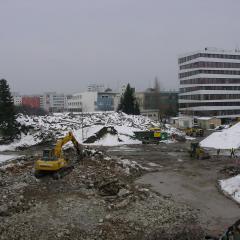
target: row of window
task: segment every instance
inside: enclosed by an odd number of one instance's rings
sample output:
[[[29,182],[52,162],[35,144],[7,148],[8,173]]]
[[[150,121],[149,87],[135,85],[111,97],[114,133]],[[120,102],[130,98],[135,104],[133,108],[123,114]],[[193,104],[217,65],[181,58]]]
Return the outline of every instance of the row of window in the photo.
[[[240,91],[240,86],[196,86],[194,87],[180,88],[180,93],[184,93],[189,92],[203,90],[225,90]]]
[[[240,114],[240,110],[207,110],[205,111],[192,111],[192,115],[199,116],[219,116],[234,115],[238,115]],[[187,111],[181,111],[181,113],[185,114],[189,114],[189,110],[185,110]]]
[[[200,57],[213,58],[230,59],[235,59],[240,60],[240,55],[226,54],[216,54],[202,53],[198,53],[196,54],[195,54],[181,58],[179,58],[178,63],[180,64]]]
[[[68,102],[68,105],[71,106],[81,106],[83,104],[80,102]]]
[[[192,63],[180,66],[180,70],[184,69],[199,68],[240,68],[240,63],[236,63],[222,62],[194,62],[196,63]]]
[[[205,94],[199,95],[201,94],[197,94],[195,95],[189,95],[183,96],[179,96],[179,99],[190,100],[221,100],[236,99],[240,99],[240,94]]]
[[[230,78],[193,78],[195,79],[181,80],[180,82],[181,86],[183,84],[240,84],[240,79]]]
[[[71,99],[73,100],[77,100],[82,98],[82,96],[80,95],[74,95],[76,96],[72,96]]]
[[[222,107],[229,106],[239,106],[239,110],[240,108],[240,103],[239,101],[237,102],[228,102],[224,103],[220,102],[215,102],[199,103],[179,103],[179,108],[190,108],[194,107],[209,106],[224,106]]]
[[[189,77],[197,74],[218,74],[235,75],[240,75],[240,71],[238,70],[205,70],[199,69],[201,70],[188,71],[190,72],[179,73],[179,78]]]

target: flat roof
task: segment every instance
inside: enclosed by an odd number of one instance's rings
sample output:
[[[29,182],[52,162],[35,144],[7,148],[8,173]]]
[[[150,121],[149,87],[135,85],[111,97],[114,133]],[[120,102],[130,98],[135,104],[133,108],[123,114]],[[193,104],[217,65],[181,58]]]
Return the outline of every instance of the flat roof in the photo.
[[[197,50],[192,52],[188,52],[181,54],[178,55],[178,58],[182,58],[184,57],[193,55],[199,53],[204,53],[221,54],[236,55],[240,55],[240,49],[230,50],[214,48],[215,47],[207,47],[202,50]]]

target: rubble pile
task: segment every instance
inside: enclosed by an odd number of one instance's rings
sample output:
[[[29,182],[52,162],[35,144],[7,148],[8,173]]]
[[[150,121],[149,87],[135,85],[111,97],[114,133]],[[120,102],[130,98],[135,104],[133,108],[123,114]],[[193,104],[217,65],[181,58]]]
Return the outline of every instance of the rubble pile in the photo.
[[[227,166],[220,170],[220,173],[225,175],[225,177],[232,177],[237,175],[240,174],[240,166],[233,165],[231,166]]]
[[[37,180],[32,174],[33,159],[26,158],[0,166],[1,193],[0,204],[0,239],[86,239],[115,240],[132,239],[175,239],[172,237],[183,233],[190,236],[188,231],[195,229],[195,236],[199,236],[201,232],[195,211],[181,204],[176,204],[170,199],[156,193],[147,186],[137,184],[133,181],[145,171],[151,171],[151,167],[147,169],[145,167],[126,159],[112,159],[100,151],[89,149],[85,150],[88,156],[82,162],[75,162],[73,171],[62,179],[56,180],[49,176]],[[173,234],[168,234],[170,228]],[[189,239],[201,239],[197,237]]]
[[[85,143],[93,143],[99,140],[104,137],[108,134],[115,135],[119,134],[118,133],[116,129],[114,127],[110,126],[111,127],[104,127],[93,135],[87,138],[84,142]],[[118,136],[118,141],[120,142],[122,141]]]
[[[72,131],[78,142],[82,143],[91,144],[107,146],[112,146],[122,144],[137,144],[142,143],[134,138],[134,132],[148,129],[150,127],[159,127],[160,123],[143,116],[128,115],[123,113],[111,112],[96,112],[94,113],[80,113],[76,114],[64,113],[60,113],[52,115],[40,116],[31,116],[19,114],[17,120],[21,134],[14,142],[10,144],[0,145],[0,151],[14,150],[26,148],[26,147],[40,144],[48,142],[54,142],[58,139],[66,135],[70,131]],[[172,127],[166,124],[163,130],[170,135],[182,136],[183,133]],[[111,128],[110,134],[106,135],[106,131]]]

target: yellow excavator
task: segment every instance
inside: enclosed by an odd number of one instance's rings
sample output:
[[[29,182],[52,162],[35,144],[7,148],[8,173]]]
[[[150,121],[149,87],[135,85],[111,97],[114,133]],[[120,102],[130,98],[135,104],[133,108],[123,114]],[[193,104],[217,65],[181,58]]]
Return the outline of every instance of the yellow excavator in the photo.
[[[63,145],[71,141],[77,151],[78,156],[82,158],[82,152],[80,148],[80,146],[78,142],[71,132],[69,132],[66,136],[58,141],[54,149],[47,149],[43,150],[42,158],[37,160],[35,163],[35,172],[34,174],[36,178],[39,178],[49,173],[49,174],[53,174],[53,179],[58,179],[65,175],[65,173],[69,172],[73,167],[73,165],[70,165],[63,155],[62,150]]]
[[[199,160],[205,159],[209,159],[210,157],[209,153],[205,151],[201,146],[200,148],[200,144],[197,142],[192,142],[191,144],[189,154],[190,152],[190,157],[196,159],[201,159]]]

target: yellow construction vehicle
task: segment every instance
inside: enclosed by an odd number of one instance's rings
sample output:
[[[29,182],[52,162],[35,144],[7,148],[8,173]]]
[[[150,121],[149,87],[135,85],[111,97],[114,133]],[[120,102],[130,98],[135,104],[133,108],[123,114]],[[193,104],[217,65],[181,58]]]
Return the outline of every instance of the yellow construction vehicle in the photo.
[[[199,137],[203,137],[204,135],[204,130],[202,128],[195,126],[194,127],[185,129],[185,132],[187,136]]]
[[[71,167],[70,165],[63,155],[62,150],[63,145],[71,141],[76,149],[79,157],[82,157],[82,152],[80,148],[79,144],[73,135],[70,131],[66,136],[58,141],[54,149],[47,149],[43,150],[42,158],[37,160],[35,163],[35,177],[39,178],[40,177],[48,173],[51,173],[56,180],[60,178],[64,175],[65,171],[66,173],[73,168],[73,164]]]
[[[209,159],[210,157],[209,153],[207,152],[201,147],[200,146],[198,142],[194,142],[192,143],[191,144],[191,148],[189,152],[191,157],[197,159]]]

